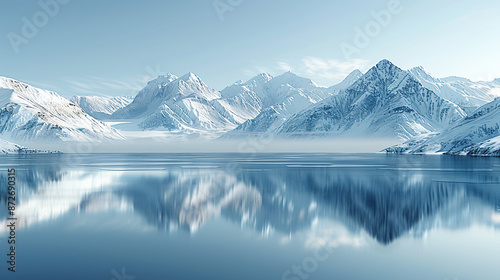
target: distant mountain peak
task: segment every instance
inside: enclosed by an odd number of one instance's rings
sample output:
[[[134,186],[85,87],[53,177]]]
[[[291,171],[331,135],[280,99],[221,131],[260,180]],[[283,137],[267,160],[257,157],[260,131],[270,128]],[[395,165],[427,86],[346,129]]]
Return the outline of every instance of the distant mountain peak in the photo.
[[[432,76],[429,71],[422,66],[418,66],[416,67],[415,67],[411,69],[409,70],[411,70],[418,73],[422,73],[427,75]]]
[[[356,69],[352,71],[347,77],[362,75],[363,73],[358,69]]]
[[[397,67],[397,66],[390,61],[386,59],[385,59],[381,60],[381,61],[377,63],[375,67],[381,69],[383,69]]]
[[[425,80],[433,82],[439,82],[439,79],[435,77],[428,71],[423,67],[421,66],[416,67],[412,68],[408,71],[420,81],[423,82],[421,81]]]
[[[179,79],[185,81],[185,82],[190,81],[201,81],[201,80],[197,75],[192,72],[188,72],[188,73],[180,77]]]
[[[167,84],[179,78],[175,75],[169,72],[164,75],[159,75],[157,78],[152,80],[148,82],[148,85]]]
[[[346,82],[350,82],[351,84],[362,76],[363,74],[360,70],[356,69],[355,69],[348,75],[347,76],[342,82],[342,83]]]
[[[246,82],[247,83],[254,83],[252,82],[257,81],[261,82],[266,83],[274,78],[273,77],[273,76],[267,73],[260,73]]]
[[[345,89],[353,84],[360,78],[364,75],[363,74],[360,70],[356,69],[355,69],[341,82],[335,85],[330,87],[331,90],[333,90],[337,91]]]
[[[317,85],[311,80],[310,79],[299,76],[289,71],[273,78],[270,82],[277,85],[281,85],[282,86],[287,84],[293,87],[298,88],[310,87],[311,86],[316,87]]]

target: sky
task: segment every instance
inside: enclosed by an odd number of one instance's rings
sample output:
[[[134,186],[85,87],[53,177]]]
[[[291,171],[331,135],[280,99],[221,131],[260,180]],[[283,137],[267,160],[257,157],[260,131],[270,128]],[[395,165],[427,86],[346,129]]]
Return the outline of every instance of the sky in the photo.
[[[239,80],[247,80],[261,72],[277,75],[289,71],[311,79],[321,86],[330,86],[339,82],[354,69],[365,71],[382,59],[388,59],[403,69],[421,65],[436,77],[460,76],[475,80],[492,80],[500,77],[500,1],[402,0],[303,1],[289,0],[178,0],[144,1],[116,0],[32,0],[16,1],[0,0],[0,75],[20,80],[45,89],[54,90],[66,97],[75,95],[134,96],[149,80],[168,72],[181,76],[188,72],[195,72],[212,88],[219,90]]]

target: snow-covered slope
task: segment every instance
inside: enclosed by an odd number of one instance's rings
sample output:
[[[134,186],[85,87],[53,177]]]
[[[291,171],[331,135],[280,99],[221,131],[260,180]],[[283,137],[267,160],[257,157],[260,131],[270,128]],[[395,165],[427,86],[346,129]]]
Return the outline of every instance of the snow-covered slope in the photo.
[[[469,79],[457,77],[437,78],[433,76],[421,66],[410,69],[409,72],[425,87],[431,90],[439,96],[452,102],[458,105],[468,113],[472,112],[476,109],[485,104],[492,101],[495,97],[500,95],[500,84],[496,84],[495,82],[474,82],[469,80]]]
[[[178,79],[178,77],[170,73],[159,77],[149,82],[136,96],[132,102],[128,105],[114,112],[112,116],[114,118],[128,119],[129,118],[135,118],[145,113],[148,109],[150,105],[154,107],[154,104],[150,104],[150,102],[157,103],[162,103],[157,96],[161,90],[174,80]],[[154,110],[156,108],[151,108]]]
[[[215,100],[220,99],[220,93],[208,87],[199,77],[192,73],[189,73],[179,78],[171,74],[159,77],[151,82],[142,90],[138,94],[132,103],[125,107],[116,111],[111,117],[115,119],[136,119],[139,127],[143,129],[165,129],[169,131],[205,131],[224,132],[234,128],[237,125],[231,114]]]
[[[255,118],[260,113],[262,109],[272,105],[273,101],[268,95],[267,91],[265,89],[265,84],[274,78],[271,75],[263,73],[256,76],[244,83],[242,82],[237,82],[221,91],[221,99],[216,101],[229,112],[238,123],[242,123],[247,120]]]
[[[360,70],[355,70],[343,81],[337,85],[327,89],[316,86],[311,80],[297,76],[293,73],[289,72],[268,80],[259,88],[265,98],[259,99],[262,108],[259,114],[253,118],[250,118],[235,129],[227,133],[223,138],[244,137],[252,137],[259,136],[265,133],[269,133],[284,123],[289,117],[313,104],[315,104],[349,86],[357,80],[361,74]]]
[[[85,112],[95,118],[100,119],[107,119],[116,111],[128,105],[133,101],[133,97],[129,96],[122,96],[110,98],[106,97],[98,96],[75,96],[69,99],[72,102],[79,105]]]
[[[347,89],[295,115],[283,124],[276,132],[282,137],[293,137],[358,136],[396,137],[406,139],[416,135],[440,130],[465,117],[464,111],[458,106],[425,88],[408,72],[402,70],[387,60],[382,60]]]
[[[50,153],[56,153],[58,152],[50,151],[44,151],[27,148],[23,146],[10,142],[0,139],[0,154],[29,154]]]
[[[384,151],[392,153],[440,153],[470,155],[500,155],[500,97],[493,101],[479,108],[468,117],[464,119],[440,133],[436,133],[413,138],[402,144],[388,148]]]
[[[102,122],[95,119],[87,114],[77,105],[73,103],[54,92],[49,91],[36,88],[24,83],[8,78],[0,77],[0,135],[9,139],[32,140],[94,141],[95,140],[118,139],[122,138],[121,134]]]

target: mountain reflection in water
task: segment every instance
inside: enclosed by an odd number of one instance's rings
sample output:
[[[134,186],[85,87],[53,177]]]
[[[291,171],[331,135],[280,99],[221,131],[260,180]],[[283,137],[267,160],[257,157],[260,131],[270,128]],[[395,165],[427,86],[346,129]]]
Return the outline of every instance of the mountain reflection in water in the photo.
[[[351,236],[358,236],[362,231],[381,244],[388,244],[405,235],[419,237],[436,228],[458,229],[477,224],[498,228],[500,224],[500,214],[496,209],[500,203],[500,176],[498,159],[426,156],[359,155],[261,155],[257,157],[230,154],[230,155],[83,155],[71,164],[59,164],[66,155],[58,155],[23,157],[7,157],[12,166],[17,168],[18,203],[17,212],[20,227],[27,227],[40,222],[57,219],[71,211],[80,213],[110,211],[120,211],[141,217],[149,225],[166,232],[176,229],[194,232],[210,220],[219,217],[265,235],[276,232],[288,237],[327,221],[343,225]],[[2,186],[0,194],[2,205],[6,204],[6,176],[5,171],[0,179]],[[1,225],[6,222],[7,214],[2,206]],[[323,240],[323,245],[331,241]]]

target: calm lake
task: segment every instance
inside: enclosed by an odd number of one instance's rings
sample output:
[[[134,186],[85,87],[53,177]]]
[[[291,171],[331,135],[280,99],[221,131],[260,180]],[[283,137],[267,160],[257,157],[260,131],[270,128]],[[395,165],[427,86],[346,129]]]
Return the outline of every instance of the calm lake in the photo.
[[[86,154],[81,155],[62,154],[58,155],[0,156],[0,279],[100,279],[104,280],[195,279],[281,279],[300,280],[307,279],[464,280],[500,280],[500,158],[480,158],[441,156],[408,156],[377,154]],[[16,206],[15,210],[16,272],[9,272],[9,251],[8,168],[16,168]]]

